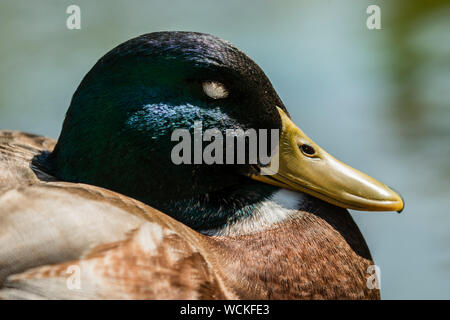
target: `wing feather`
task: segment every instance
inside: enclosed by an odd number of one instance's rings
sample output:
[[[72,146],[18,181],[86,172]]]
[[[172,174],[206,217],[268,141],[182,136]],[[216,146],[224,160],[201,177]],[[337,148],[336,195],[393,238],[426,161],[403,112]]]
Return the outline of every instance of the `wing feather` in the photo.
[[[52,150],[55,140],[18,132],[0,131],[0,298],[8,299],[208,299],[234,297],[223,284],[220,276],[215,273],[207,247],[208,239],[164,214],[140,202],[117,193],[91,185],[61,182],[32,164],[33,157],[46,150]],[[73,286],[70,281],[81,284]]]

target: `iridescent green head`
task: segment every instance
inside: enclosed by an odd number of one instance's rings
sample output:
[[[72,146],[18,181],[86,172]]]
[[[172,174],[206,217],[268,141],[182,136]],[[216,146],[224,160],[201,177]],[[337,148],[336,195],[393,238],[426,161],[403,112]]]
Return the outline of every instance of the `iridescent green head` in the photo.
[[[62,180],[92,184],[123,193],[155,207],[196,229],[212,229],[251,213],[253,208],[276,191],[280,187],[308,193],[316,197],[342,207],[371,210],[389,210],[403,208],[403,203],[397,194],[379,182],[337,161],[320,148],[292,123],[284,106],[265,74],[251,59],[228,42],[206,34],[187,32],[158,32],[140,36],[116,47],[99,60],[84,78],[73,96],[57,145],[48,159],[54,174]],[[193,132],[195,121],[201,121],[203,130],[216,128],[223,132],[227,129],[276,129],[280,131],[279,150],[279,170],[262,177],[263,167],[249,164],[175,164],[171,156],[173,148],[178,142],[170,139],[175,129],[187,129]]]

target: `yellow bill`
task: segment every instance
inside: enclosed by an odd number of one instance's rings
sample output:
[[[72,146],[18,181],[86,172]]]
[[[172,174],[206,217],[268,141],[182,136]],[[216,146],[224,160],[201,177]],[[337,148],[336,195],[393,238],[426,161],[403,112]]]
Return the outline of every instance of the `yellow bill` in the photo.
[[[250,178],[266,183],[289,189],[306,193],[340,207],[351,209],[369,211],[401,211],[404,207],[404,202],[401,196],[390,188],[377,180],[337,160],[317,145],[298,128],[285,113],[282,109],[278,108],[282,122],[282,129],[278,149],[278,157],[271,157],[278,159],[278,166],[260,167],[260,174],[253,174]],[[273,167],[278,168],[274,171]]]

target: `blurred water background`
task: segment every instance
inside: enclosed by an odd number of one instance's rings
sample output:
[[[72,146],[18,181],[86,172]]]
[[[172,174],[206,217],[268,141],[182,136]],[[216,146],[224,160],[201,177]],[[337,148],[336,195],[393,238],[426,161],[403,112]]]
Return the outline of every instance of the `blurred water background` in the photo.
[[[401,192],[406,200],[406,208],[402,214],[352,212],[366,239],[377,264],[381,269],[382,299],[450,298],[450,25],[450,1],[367,1],[363,0],[277,1],[143,1],[48,1],[2,0],[0,6],[0,128],[26,131],[57,138],[71,96],[84,75],[103,54],[123,41],[144,33],[163,30],[184,30],[206,32],[231,41],[256,61],[266,72],[297,124],[322,147],[341,160],[377,178]],[[81,7],[82,30],[67,30],[66,25],[66,7],[75,3]],[[368,30],[366,26],[366,9],[372,3],[381,7],[382,30]]]

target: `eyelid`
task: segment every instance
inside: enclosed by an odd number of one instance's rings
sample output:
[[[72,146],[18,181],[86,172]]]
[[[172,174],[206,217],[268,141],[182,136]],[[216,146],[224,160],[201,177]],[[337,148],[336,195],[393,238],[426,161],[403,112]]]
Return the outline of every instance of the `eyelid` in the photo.
[[[228,97],[229,93],[227,89],[224,84],[220,83],[222,82],[208,80],[203,82],[202,85],[203,90],[206,95],[213,99],[223,99]]]

